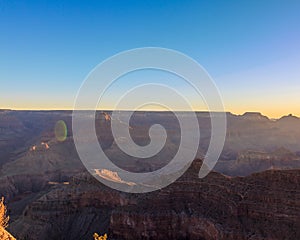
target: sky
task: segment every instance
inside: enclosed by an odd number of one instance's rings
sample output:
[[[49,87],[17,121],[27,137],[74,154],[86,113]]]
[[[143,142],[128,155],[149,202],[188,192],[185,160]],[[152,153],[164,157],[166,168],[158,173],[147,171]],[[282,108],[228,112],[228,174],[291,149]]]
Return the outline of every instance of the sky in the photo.
[[[116,1],[28,1],[0,0],[0,108],[21,109],[72,109],[76,95],[85,78],[93,68],[106,59],[120,52],[134,48],[149,47],[161,47],[177,50],[191,57],[204,67],[216,84],[223,99],[225,110],[239,115],[247,111],[258,111],[270,117],[277,118],[291,113],[300,117],[300,0],[282,1],[273,0],[255,1],[154,1]],[[134,82],[143,83],[154,81],[168,84],[189,97],[195,110],[205,109],[202,100],[171,74],[144,71],[131,77],[121,77],[100,105],[107,109],[111,108],[111,103]]]

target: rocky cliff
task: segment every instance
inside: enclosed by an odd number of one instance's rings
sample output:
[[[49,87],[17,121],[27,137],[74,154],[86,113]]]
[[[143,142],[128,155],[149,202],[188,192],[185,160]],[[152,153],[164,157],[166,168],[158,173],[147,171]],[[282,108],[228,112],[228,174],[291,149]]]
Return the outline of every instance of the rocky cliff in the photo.
[[[220,160],[216,166],[215,170],[230,176],[246,176],[252,173],[260,172],[272,169],[300,169],[300,158],[297,154],[290,151],[285,148],[278,148],[273,151],[268,152],[262,151],[256,151],[250,150],[242,151],[237,154],[236,159],[228,161],[224,161]]]
[[[0,239],[3,240],[16,240],[11,234],[1,227],[0,228]]]
[[[11,231],[20,239],[28,238],[33,239],[89,239],[95,231],[100,233],[107,232],[110,239],[266,239],[300,239],[300,176],[297,170],[278,171],[272,170],[252,175],[244,178],[238,177],[232,178],[213,172],[204,179],[199,179],[197,173],[202,161],[195,161],[186,173],[174,183],[159,191],[146,194],[125,194],[110,189],[97,182],[89,174],[80,174],[73,178],[69,185],[63,185],[55,186],[51,191],[29,205],[24,212],[22,217],[11,224]]]

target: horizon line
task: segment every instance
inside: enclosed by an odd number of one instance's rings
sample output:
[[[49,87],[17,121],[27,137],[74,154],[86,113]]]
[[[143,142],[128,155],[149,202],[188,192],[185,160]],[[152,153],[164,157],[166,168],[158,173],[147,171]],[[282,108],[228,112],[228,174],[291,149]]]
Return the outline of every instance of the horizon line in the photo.
[[[284,117],[292,116],[293,117],[300,118],[300,117],[291,113],[290,113],[286,115],[281,115],[281,117],[276,118],[266,115],[261,112],[257,111],[248,111],[244,112],[241,114],[237,114],[230,111],[219,111],[199,110],[192,111],[188,110],[181,110],[171,111],[160,109],[148,109],[140,110],[138,109],[133,111],[136,112],[184,112],[188,113],[190,112],[201,113],[205,113],[216,112],[214,113],[222,112],[231,114],[237,116],[242,116],[246,114],[259,114],[262,116],[272,120],[273,119],[280,119]],[[74,111],[74,109],[24,109],[4,108],[0,108],[0,112],[3,111],[20,111],[43,112],[68,111]],[[117,110],[107,109],[99,109],[93,110],[95,109],[90,110],[88,109],[83,109],[81,110],[76,110],[79,111],[103,111],[110,112],[117,111],[124,112],[128,111],[132,111],[134,110],[129,109],[121,109]]]

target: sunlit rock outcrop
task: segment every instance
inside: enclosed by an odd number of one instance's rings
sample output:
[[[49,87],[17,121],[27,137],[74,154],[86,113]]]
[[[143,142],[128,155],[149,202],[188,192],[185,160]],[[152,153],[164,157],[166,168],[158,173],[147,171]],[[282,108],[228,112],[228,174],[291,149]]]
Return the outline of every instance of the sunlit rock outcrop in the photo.
[[[1,227],[0,228],[0,239],[3,240],[16,240],[16,238],[15,238],[7,231]]]

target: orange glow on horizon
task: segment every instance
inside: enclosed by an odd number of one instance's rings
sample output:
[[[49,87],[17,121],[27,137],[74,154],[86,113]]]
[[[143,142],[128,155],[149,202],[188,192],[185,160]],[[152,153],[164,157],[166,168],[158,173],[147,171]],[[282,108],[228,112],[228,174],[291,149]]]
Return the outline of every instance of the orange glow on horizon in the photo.
[[[295,116],[300,117],[300,112],[299,110],[295,111],[292,107],[283,109],[278,109],[274,108],[248,108],[250,109],[242,108],[225,108],[225,111],[231,113],[235,115],[242,115],[246,112],[260,112],[262,115],[266,116],[271,119],[274,118],[274,119],[278,119],[284,116],[291,114]],[[65,108],[55,107],[51,108],[31,107],[33,108],[27,107],[17,108],[0,107],[0,109],[10,110],[23,111],[73,111],[72,107]],[[144,108],[142,109],[137,110],[140,111],[162,111],[160,112],[167,111],[167,110],[163,108]],[[99,108],[96,110],[102,111],[100,110],[107,111],[111,111],[114,109],[107,107],[103,107],[104,108]],[[195,108],[194,111],[201,112],[209,111],[206,109]],[[175,109],[175,111],[184,111],[186,110],[180,109]],[[130,110],[131,109],[118,109],[122,111]]]

